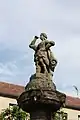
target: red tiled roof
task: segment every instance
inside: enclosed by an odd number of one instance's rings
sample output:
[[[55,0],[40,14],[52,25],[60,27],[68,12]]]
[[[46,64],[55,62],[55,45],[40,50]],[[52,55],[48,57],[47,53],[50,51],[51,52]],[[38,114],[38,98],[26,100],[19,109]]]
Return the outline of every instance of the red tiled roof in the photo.
[[[12,84],[3,82],[0,82],[0,94],[2,95],[15,97],[19,96],[24,90],[24,87],[22,86]]]
[[[7,97],[9,96],[17,98],[24,90],[24,87],[19,85],[9,84],[11,83],[0,82],[0,95],[3,95]],[[66,96],[66,107],[71,107],[71,108],[75,107],[79,109],[80,111],[80,98],[73,97],[69,96]]]
[[[66,96],[66,106],[72,106],[79,107],[80,109],[80,98],[68,96]]]

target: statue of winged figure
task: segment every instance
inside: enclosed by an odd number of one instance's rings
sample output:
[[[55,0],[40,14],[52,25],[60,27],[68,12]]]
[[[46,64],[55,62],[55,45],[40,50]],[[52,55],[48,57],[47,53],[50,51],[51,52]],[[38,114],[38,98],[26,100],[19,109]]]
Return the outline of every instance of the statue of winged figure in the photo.
[[[29,47],[35,51],[34,57],[34,61],[36,66],[36,73],[51,73],[51,71],[54,72],[54,70],[57,64],[57,61],[52,52],[50,49],[50,47],[55,45],[55,43],[56,42],[47,40],[47,35],[45,33],[41,33],[40,36],[41,37],[39,37],[35,36],[33,40],[31,42],[29,46]],[[40,38],[41,42],[37,45],[35,45],[37,40],[39,39]]]

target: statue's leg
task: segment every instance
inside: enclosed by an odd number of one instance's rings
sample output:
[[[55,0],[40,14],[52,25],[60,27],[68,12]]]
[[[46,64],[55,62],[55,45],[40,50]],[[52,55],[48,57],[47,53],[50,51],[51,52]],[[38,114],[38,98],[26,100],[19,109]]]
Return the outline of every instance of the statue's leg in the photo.
[[[41,69],[41,68],[38,61],[37,60],[36,67],[36,73],[40,73]]]
[[[47,69],[45,63],[44,63],[42,58],[39,59],[41,68],[42,73],[46,73],[47,71]]]
[[[47,57],[43,57],[43,61],[46,67],[47,72],[50,73],[49,62],[48,58]]]

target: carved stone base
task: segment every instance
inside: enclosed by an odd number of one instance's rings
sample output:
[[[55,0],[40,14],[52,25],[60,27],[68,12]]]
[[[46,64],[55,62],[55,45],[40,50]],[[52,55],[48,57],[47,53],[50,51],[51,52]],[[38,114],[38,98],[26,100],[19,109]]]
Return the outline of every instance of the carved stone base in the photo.
[[[38,89],[34,90],[31,90],[23,92],[18,99],[18,103],[21,108],[25,111],[28,112],[35,111],[36,109],[40,110],[41,109],[45,110],[54,111],[54,112],[58,110],[62,106],[65,101],[65,95],[57,91],[47,90],[43,90]]]
[[[21,108],[25,111],[30,113],[31,114],[30,118],[31,116],[31,120],[51,120],[51,113],[54,112],[55,112],[60,109],[61,105],[62,107],[64,102],[65,102],[65,98],[66,98],[65,94],[61,93],[56,90],[56,87],[54,83],[53,83],[51,78],[50,75],[38,74],[33,74],[35,75],[31,76],[30,81],[26,86],[25,88],[25,92],[22,93],[19,97],[17,101],[20,108]]]
[[[25,90],[28,91],[32,89],[51,89],[55,91],[56,90],[56,86],[55,85],[52,81],[52,75],[50,74],[44,74],[40,73],[38,74],[33,74],[30,78],[30,82],[26,85]]]

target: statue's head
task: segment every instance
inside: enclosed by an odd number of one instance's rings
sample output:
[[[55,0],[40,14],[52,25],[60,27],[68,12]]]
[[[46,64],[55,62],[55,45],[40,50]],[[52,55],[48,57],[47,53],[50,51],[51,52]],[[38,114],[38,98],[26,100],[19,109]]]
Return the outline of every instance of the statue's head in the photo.
[[[47,35],[45,33],[41,33],[40,36],[40,38],[42,41],[47,39]]]

